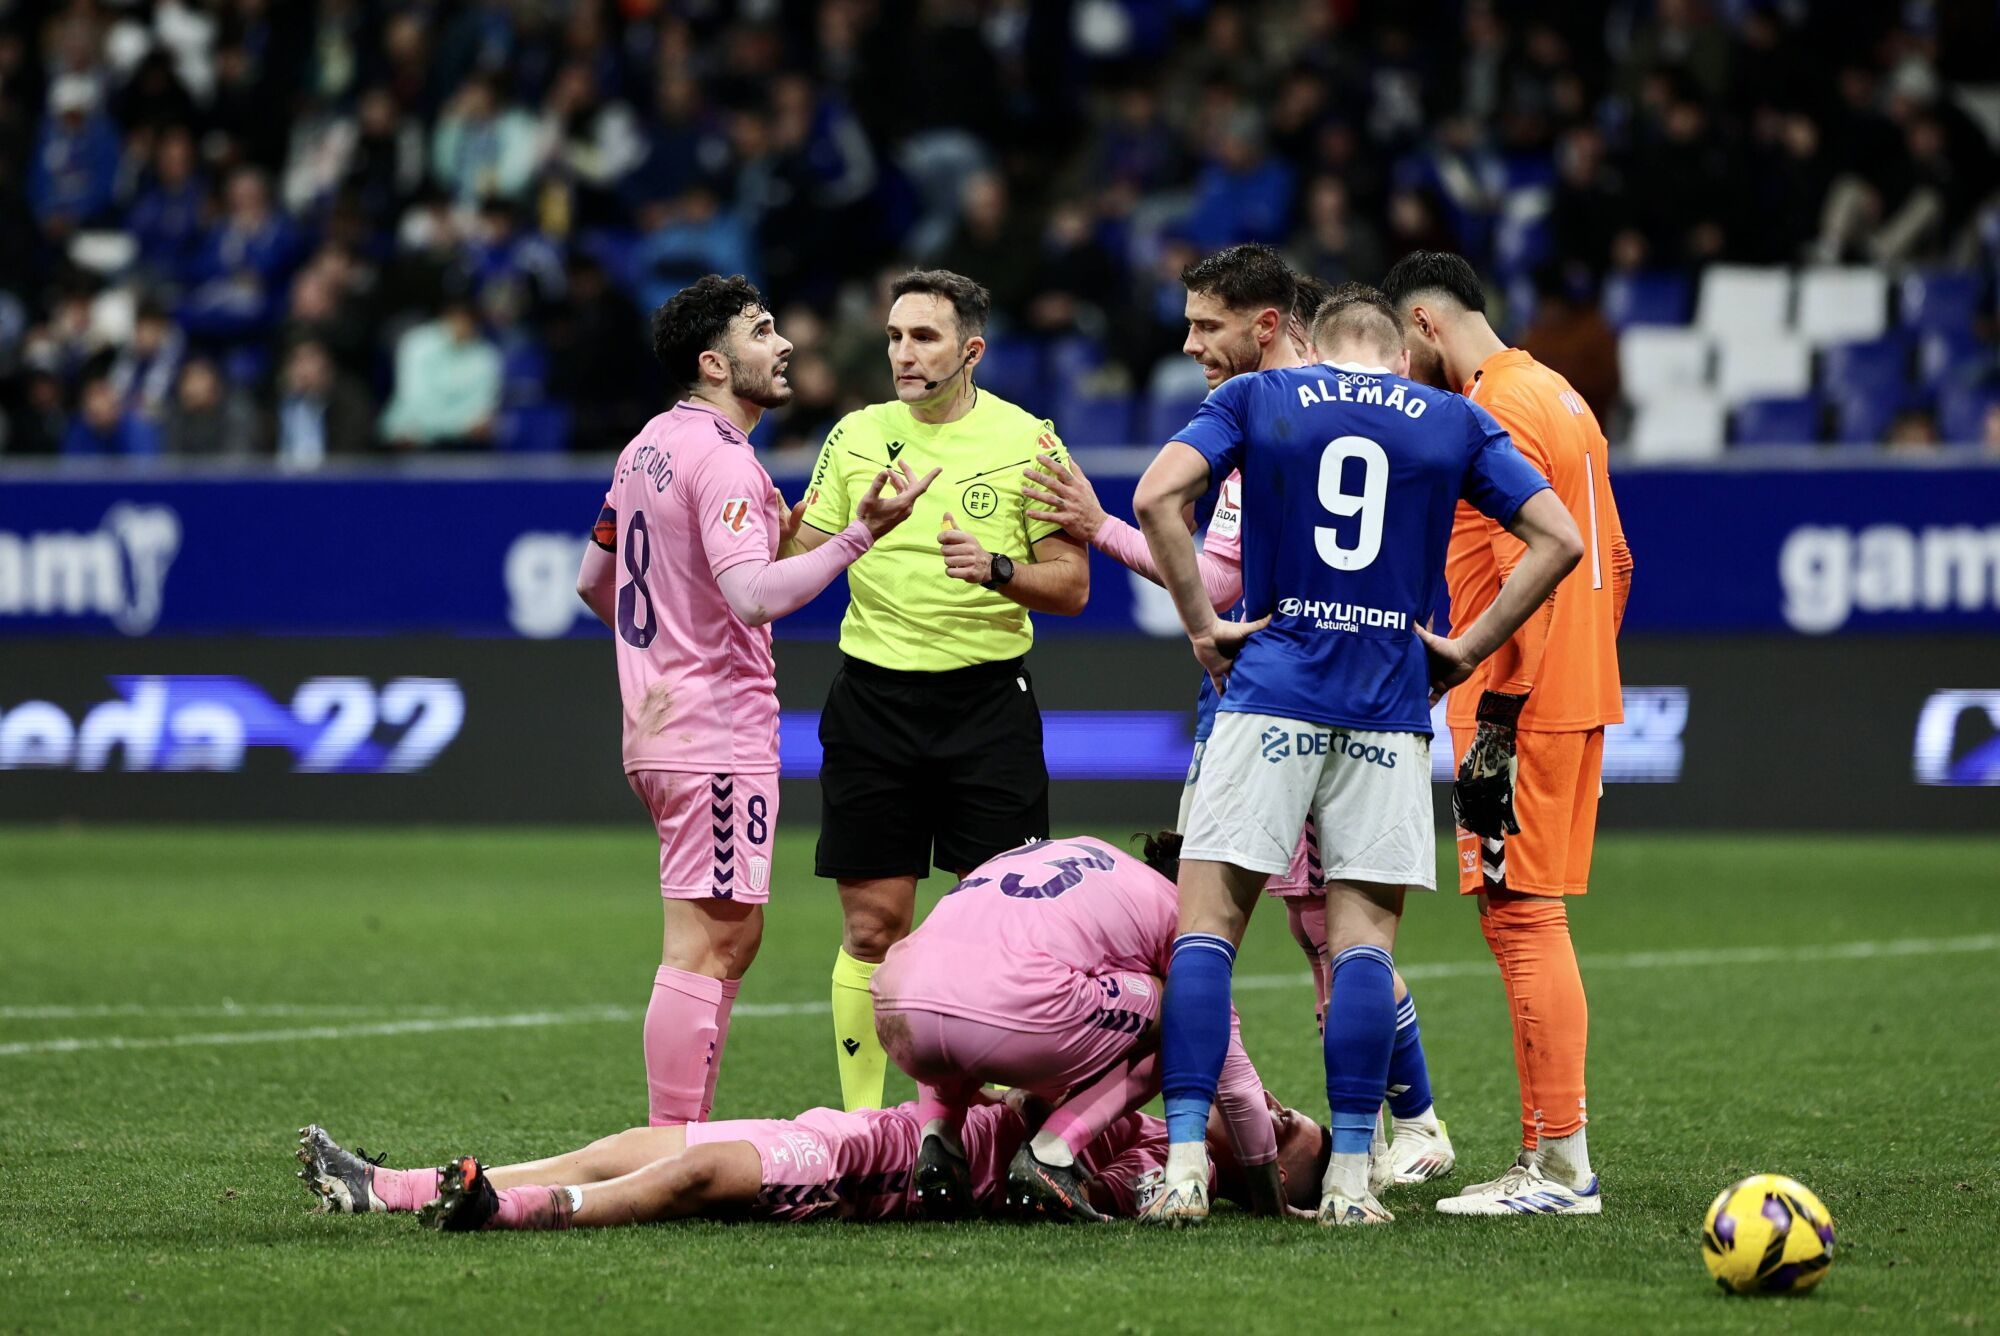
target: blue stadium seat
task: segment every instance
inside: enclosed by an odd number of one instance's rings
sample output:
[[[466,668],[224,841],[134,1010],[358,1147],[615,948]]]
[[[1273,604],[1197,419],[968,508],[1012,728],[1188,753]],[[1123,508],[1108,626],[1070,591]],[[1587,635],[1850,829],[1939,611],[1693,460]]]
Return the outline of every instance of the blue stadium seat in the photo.
[[[1845,385],[1830,384],[1823,400],[1834,418],[1834,442],[1849,445],[1880,445],[1886,438],[1888,429],[1898,414],[1924,406],[1929,396],[1912,386],[1902,385],[1888,391]]]
[[[1810,396],[1751,399],[1739,406],[1734,413],[1732,436],[1735,445],[1814,445],[1820,438],[1818,401]]]
[[[1607,320],[1619,331],[1634,325],[1685,325],[1688,321],[1692,310],[1693,285],[1686,272],[1675,270],[1654,270],[1612,275],[1605,280],[1601,308]]]
[[[1942,387],[1938,393],[1937,422],[1940,441],[1947,444],[1975,443],[1982,439],[1984,419],[1990,407],[2000,403],[2000,382],[1985,380],[1951,383]]]
[[[981,359],[976,378],[978,383],[996,395],[1039,417],[1051,415],[1057,397],[1047,383],[1043,368],[1043,346],[1037,339],[1003,335],[989,338],[986,351]]]
[[[1872,341],[1829,345],[1821,353],[1819,383],[1828,397],[1837,397],[1849,391],[1868,391],[1880,399],[1900,395],[1908,384],[1912,342],[1909,334],[1898,332]]]
[[[1981,379],[1984,372],[1994,367],[1995,350],[1968,328],[1940,329],[1926,332],[1921,341],[1919,359],[1920,372],[1925,381],[1935,386],[1951,382]]]
[[[495,450],[504,453],[561,453],[567,449],[571,430],[571,415],[567,406],[550,402],[507,409],[500,414],[496,424]]]
[[[1205,396],[1190,398],[1148,398],[1143,415],[1144,438],[1138,444],[1148,446],[1159,446],[1170,440],[1188,424],[1203,401]]]
[[[1925,270],[1910,273],[1902,279],[1900,321],[1904,327],[1925,332],[1970,333],[1977,314],[1984,284],[1980,274],[1951,270]]]
[[[1071,448],[1098,446],[1124,446],[1134,444],[1132,399],[1125,395],[1099,395],[1065,394],[1059,403],[1054,418],[1056,428],[1064,443]]]

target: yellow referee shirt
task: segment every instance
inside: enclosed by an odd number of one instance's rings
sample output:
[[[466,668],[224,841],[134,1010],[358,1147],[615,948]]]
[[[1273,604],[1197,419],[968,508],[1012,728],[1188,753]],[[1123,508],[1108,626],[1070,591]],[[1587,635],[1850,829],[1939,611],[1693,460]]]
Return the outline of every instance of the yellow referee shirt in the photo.
[[[1066,453],[1051,424],[982,389],[966,414],[950,424],[923,424],[900,400],[874,405],[845,416],[827,436],[812,475],[803,522],[832,534],[844,529],[879,470],[905,462],[919,478],[936,466],[943,470],[915,506],[913,514],[848,568],[850,599],[839,642],[843,653],[882,667],[910,671],[942,671],[1019,657],[1032,646],[1033,632],[1029,611],[1000,593],[947,576],[937,539],[947,512],[989,552],[1025,564],[1034,562],[1033,544],[1061,530],[1059,525],[1026,519],[1022,473],[1040,452],[1066,462]]]

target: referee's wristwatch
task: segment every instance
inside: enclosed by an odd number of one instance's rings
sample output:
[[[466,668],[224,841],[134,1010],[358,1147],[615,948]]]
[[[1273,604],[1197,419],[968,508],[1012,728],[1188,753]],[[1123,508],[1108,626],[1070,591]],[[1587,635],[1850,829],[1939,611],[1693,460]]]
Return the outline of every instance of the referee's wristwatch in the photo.
[[[995,553],[991,558],[990,577],[981,586],[990,590],[997,590],[1011,581],[1015,573],[1015,565],[1009,556]]]

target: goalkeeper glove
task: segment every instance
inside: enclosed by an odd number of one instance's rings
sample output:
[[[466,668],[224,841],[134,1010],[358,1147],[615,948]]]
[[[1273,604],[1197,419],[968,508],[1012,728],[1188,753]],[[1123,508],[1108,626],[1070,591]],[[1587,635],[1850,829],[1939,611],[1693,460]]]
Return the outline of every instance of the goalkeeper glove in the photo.
[[[1458,772],[1453,791],[1454,818],[1459,827],[1488,839],[1521,832],[1514,814],[1513,794],[1517,761],[1516,752],[1517,722],[1528,696],[1490,691],[1483,692],[1476,711],[1477,732]]]

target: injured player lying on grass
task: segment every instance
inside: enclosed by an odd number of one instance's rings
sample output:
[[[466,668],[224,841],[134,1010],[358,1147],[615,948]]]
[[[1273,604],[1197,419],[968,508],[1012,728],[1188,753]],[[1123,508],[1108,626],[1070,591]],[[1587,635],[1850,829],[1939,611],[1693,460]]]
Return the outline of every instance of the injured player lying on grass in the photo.
[[[912,1185],[921,1131],[913,1102],[885,1110],[811,1109],[791,1120],[745,1120],[634,1128],[547,1159],[489,1168],[470,1156],[456,1157],[440,1169],[397,1170],[340,1147],[316,1124],[300,1130],[300,1177],[331,1212],[417,1212],[422,1223],[446,1231],[624,1226],[691,1217],[780,1222],[917,1219]],[[1118,1120],[1079,1155],[1091,1203],[1106,1216],[1133,1218],[1158,1182],[1168,1146],[1162,1120],[1134,1112]],[[983,1215],[1007,1215],[1004,1187],[1008,1162],[1047,1113],[1047,1105],[1019,1091],[969,1110],[962,1130],[977,1206]],[[1326,1129],[1267,1096],[1286,1201],[1296,1215],[1316,1202],[1332,1139]],[[1240,1203],[1246,1199],[1243,1175],[1218,1117],[1209,1132],[1214,1194]]]

